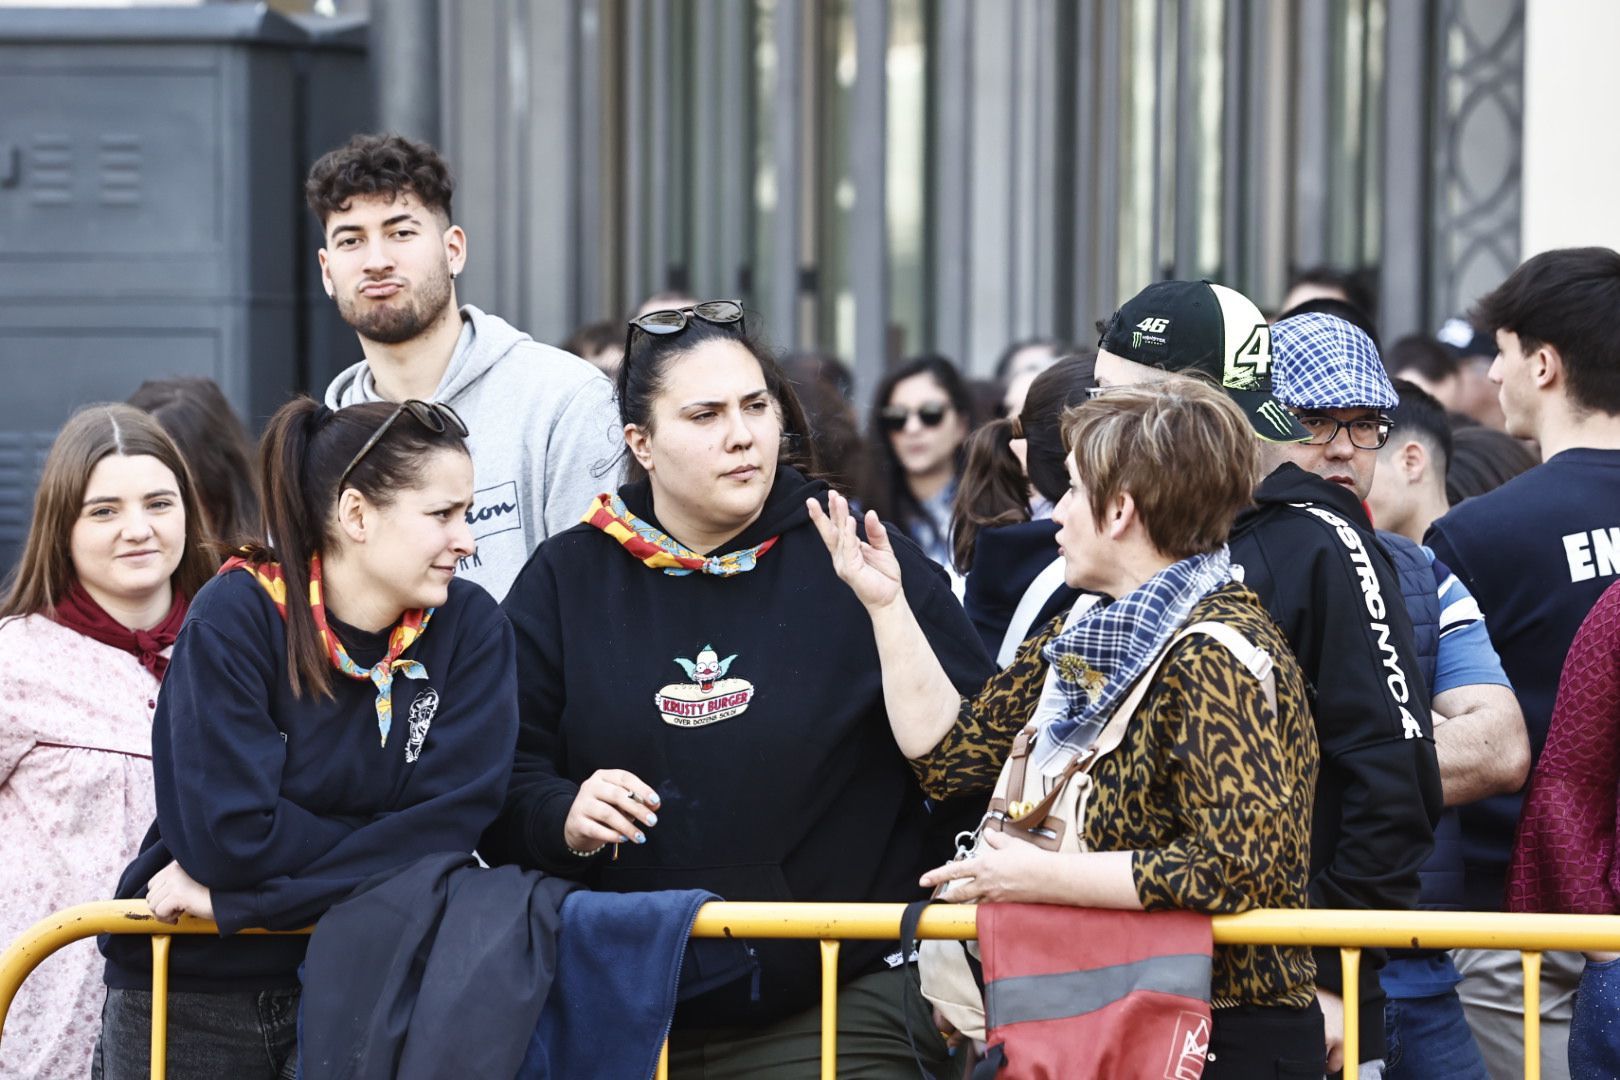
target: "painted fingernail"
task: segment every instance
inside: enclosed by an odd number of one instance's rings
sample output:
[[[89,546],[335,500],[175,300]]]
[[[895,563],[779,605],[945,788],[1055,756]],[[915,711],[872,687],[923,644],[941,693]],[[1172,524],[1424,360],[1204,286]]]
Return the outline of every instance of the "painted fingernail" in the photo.
[[[618,843],[626,843],[630,842],[628,837],[621,834],[618,838]]]
[[[646,820],[646,823],[649,827],[657,824],[657,814],[649,813]]]
[[[639,844],[643,844],[646,842],[646,838],[643,833],[637,832],[635,836],[635,843]]]

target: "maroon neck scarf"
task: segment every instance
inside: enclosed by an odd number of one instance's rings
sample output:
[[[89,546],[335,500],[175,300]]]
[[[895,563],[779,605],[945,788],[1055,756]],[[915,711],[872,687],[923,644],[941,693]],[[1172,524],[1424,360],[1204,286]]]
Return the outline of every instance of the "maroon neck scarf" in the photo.
[[[98,604],[77,580],[55,606],[54,621],[94,640],[134,655],[142,666],[161,682],[168,665],[168,658],[161,655],[162,650],[173,644],[183,622],[188,605],[188,600],[176,590],[169,612],[157,625],[145,630],[132,630],[119,623]]]

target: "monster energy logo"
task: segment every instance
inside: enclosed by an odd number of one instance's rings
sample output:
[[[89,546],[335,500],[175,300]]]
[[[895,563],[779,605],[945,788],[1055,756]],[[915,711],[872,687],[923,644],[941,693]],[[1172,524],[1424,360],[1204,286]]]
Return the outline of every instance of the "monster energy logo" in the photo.
[[[1262,403],[1258,411],[1258,415],[1271,423],[1277,432],[1286,435],[1291,431],[1291,416],[1276,400],[1268,400]]]
[[[1132,346],[1133,350],[1140,349],[1142,341],[1142,333],[1139,331],[1132,331]]]

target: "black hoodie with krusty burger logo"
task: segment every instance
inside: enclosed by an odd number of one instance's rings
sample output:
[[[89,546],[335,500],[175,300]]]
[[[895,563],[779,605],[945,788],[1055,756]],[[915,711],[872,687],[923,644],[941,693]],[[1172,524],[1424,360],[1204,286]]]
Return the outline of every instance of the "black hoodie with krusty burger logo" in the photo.
[[[516,765],[504,812],[480,846],[485,857],[583,877],[593,887],[615,891],[702,887],[733,901],[908,901],[922,897],[918,874],[947,858],[920,790],[890,731],[870,619],[850,589],[839,580],[804,505],[809,496],[824,502],[827,486],[782,466],[759,520],[721,549],[734,552],[780,537],[751,570],[731,576],[671,575],[643,564],[609,534],[585,524],[545,541],[520,573],[503,606],[516,632],[521,721]],[[818,956],[815,942],[760,942],[759,1000],[744,981],[682,1005],[682,1026],[756,1025],[810,1006],[818,999]],[[662,798],[646,841],[582,859],[567,851],[562,828],[580,783],[598,769],[628,769]],[[964,693],[976,691],[994,668],[941,571],[908,540],[891,530],[908,600],[947,673]],[[880,968],[895,951],[893,942],[848,942],[840,955],[844,978]],[[645,482],[619,491],[632,514],[659,529]]]

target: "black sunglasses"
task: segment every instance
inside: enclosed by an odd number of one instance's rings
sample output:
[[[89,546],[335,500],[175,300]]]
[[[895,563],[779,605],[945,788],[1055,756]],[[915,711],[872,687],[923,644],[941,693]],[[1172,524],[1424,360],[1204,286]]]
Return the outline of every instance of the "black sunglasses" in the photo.
[[[740,302],[733,300],[710,300],[685,308],[654,311],[629,320],[626,338],[625,352],[628,357],[636,330],[658,336],[670,336],[684,331],[693,317],[715,325],[738,324],[739,329],[744,329],[744,312]]]
[[[337,486],[337,492],[342,493],[349,476],[365,456],[376,446],[399,417],[407,412],[424,427],[436,434],[442,434],[450,430],[462,438],[468,437],[468,430],[464,422],[451,407],[443,403],[427,402],[417,399],[407,399],[399,404],[353,457],[341,474]]]
[[[911,417],[914,413],[924,428],[933,428],[939,426],[951,410],[951,405],[940,403],[930,403],[912,410],[904,406],[893,405],[884,407],[879,413],[879,423],[885,431],[892,434],[903,431]]]

